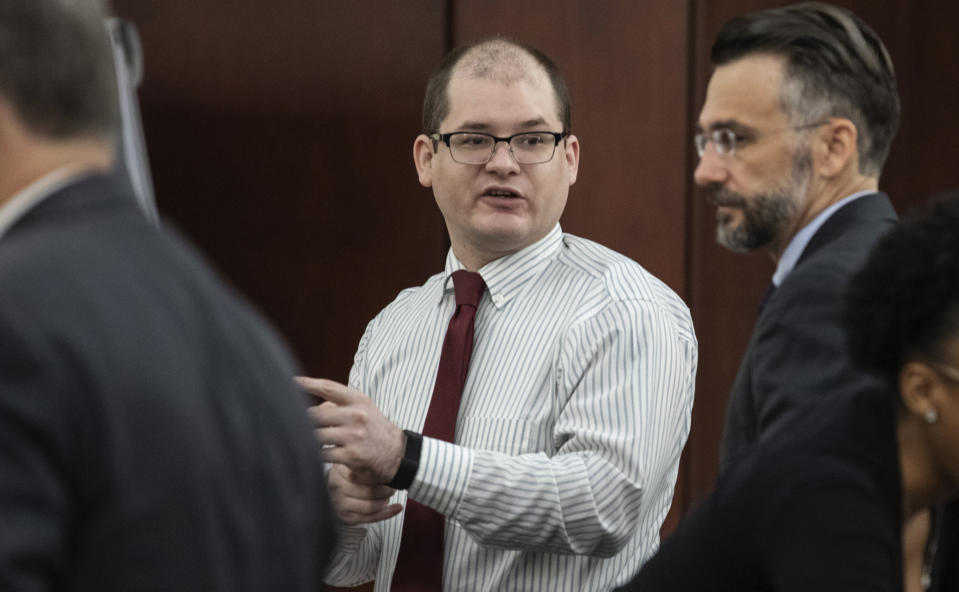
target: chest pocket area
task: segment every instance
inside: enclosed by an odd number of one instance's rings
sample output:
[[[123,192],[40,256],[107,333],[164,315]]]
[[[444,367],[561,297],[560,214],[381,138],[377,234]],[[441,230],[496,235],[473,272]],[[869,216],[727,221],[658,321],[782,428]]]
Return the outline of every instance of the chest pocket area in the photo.
[[[498,452],[511,455],[516,455],[533,452],[545,452],[551,455],[553,451],[550,426],[544,422],[538,422],[525,419],[467,416],[460,419],[457,431],[457,442],[468,448]]]

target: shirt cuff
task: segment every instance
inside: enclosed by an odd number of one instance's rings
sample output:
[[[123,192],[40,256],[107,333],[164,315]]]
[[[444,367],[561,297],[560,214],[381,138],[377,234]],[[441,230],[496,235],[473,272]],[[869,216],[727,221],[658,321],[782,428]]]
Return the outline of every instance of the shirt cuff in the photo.
[[[423,437],[419,469],[415,478],[409,489],[409,497],[420,503],[428,506],[447,517],[453,517],[466,492],[473,466],[473,452],[466,448],[438,439]]]
[[[352,554],[357,552],[366,536],[368,531],[366,525],[350,526],[341,524],[337,534],[336,551],[339,553]]]

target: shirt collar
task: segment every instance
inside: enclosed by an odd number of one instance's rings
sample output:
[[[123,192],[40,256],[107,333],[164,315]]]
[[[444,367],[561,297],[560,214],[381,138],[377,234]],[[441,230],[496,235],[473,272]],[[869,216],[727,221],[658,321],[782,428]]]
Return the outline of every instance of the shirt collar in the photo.
[[[558,222],[547,235],[538,241],[512,254],[495,260],[482,267],[478,272],[485,282],[494,306],[500,308],[512,299],[526,285],[543,271],[562,245],[563,232]],[[453,292],[452,273],[465,268],[454,254],[452,248],[448,251],[444,274],[443,289],[439,296],[440,300],[447,292]]]
[[[43,176],[18,192],[2,206],[0,206],[0,240],[14,224],[42,201],[73,181],[80,173],[76,166],[69,165],[59,168]]]
[[[794,236],[787,246],[779,260],[778,264],[771,281],[775,286],[779,287],[795,266],[809,242],[823,224],[840,208],[855,200],[864,196],[876,193],[875,188],[854,193],[833,204],[824,210]]]

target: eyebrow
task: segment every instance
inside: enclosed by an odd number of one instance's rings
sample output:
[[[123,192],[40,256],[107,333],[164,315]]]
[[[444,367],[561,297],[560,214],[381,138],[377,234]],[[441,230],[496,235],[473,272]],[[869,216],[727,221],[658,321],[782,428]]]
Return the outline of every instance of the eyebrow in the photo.
[[[708,126],[708,130],[711,131],[718,129],[729,129],[735,132],[745,132],[750,133],[755,132],[755,128],[745,124],[735,119],[728,119],[714,122]],[[695,129],[695,133],[701,133],[706,130],[697,122]]]
[[[457,127],[457,129],[464,130],[482,131],[490,129],[492,126],[486,123],[475,121],[471,121],[467,120]],[[539,117],[534,119],[530,119],[520,123],[519,127],[522,129],[529,129],[541,127],[548,127],[545,118]]]

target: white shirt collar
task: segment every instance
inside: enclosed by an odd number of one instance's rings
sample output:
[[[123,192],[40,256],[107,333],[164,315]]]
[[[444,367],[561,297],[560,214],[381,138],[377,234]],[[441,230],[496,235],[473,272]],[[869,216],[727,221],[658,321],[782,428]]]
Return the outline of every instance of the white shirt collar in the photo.
[[[492,261],[478,270],[486,285],[493,303],[498,308],[506,304],[529,282],[535,279],[553,259],[563,243],[563,232],[558,222],[548,234],[536,242],[514,253]],[[445,271],[444,290],[449,291],[453,290],[451,277],[452,273],[466,267],[455,257],[452,248],[448,251]]]
[[[854,193],[833,204],[824,210],[794,236],[787,246],[779,260],[778,264],[772,279],[773,284],[778,288],[785,279],[795,266],[809,242],[823,224],[840,208],[855,200],[864,196],[876,193],[875,188]]]
[[[0,240],[15,223],[45,199],[73,181],[82,172],[74,165],[65,165],[43,176],[20,191],[0,207]]]

